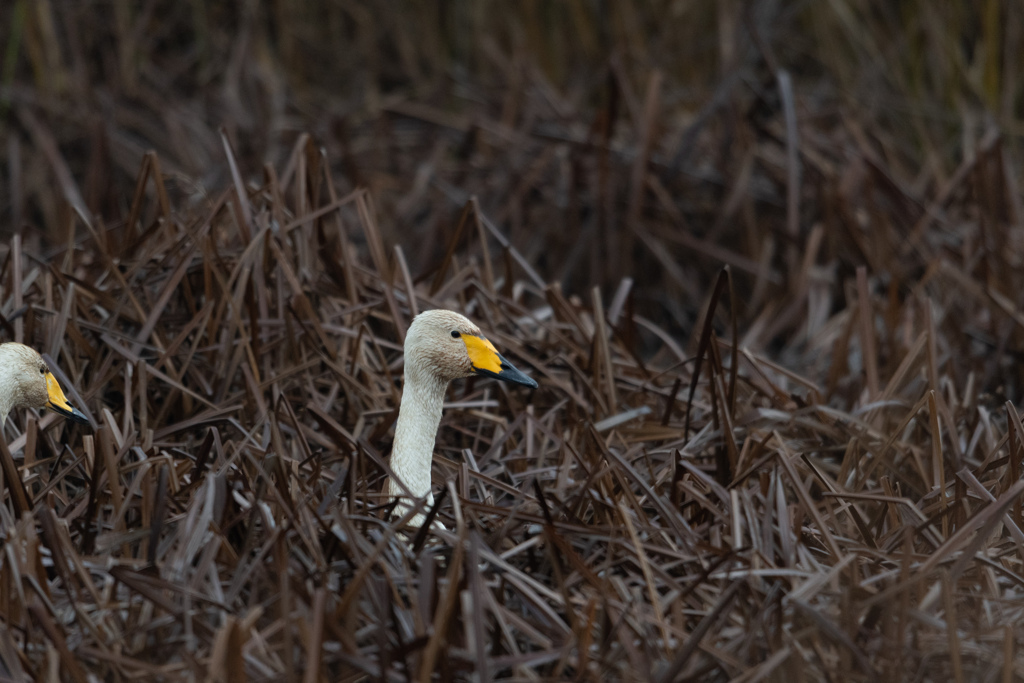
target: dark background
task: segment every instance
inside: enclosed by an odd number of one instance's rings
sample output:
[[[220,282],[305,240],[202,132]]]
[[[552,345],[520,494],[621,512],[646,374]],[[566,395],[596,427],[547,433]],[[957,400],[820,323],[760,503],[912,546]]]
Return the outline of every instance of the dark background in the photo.
[[[866,265],[876,291],[902,299],[913,294],[918,280],[941,259],[1019,303],[1023,287],[1017,272],[1022,83],[1022,14],[1012,2],[888,2],[881,0],[818,2],[356,2],[75,2],[5,2],[0,13],[0,149],[5,157],[0,194],[0,230],[24,230],[40,254],[82,229],[75,206],[114,230],[126,217],[143,153],[156,150],[169,189],[194,207],[230,183],[219,128],[228,132],[246,178],[258,183],[265,163],[283,173],[301,135],[323,149],[341,191],[369,187],[387,245],[403,245],[414,276],[427,275],[443,255],[444,239],[470,195],[546,279],[586,298],[594,284],[609,298],[624,276],[635,279],[635,310],[680,335],[690,335],[718,268],[731,263],[740,296],[736,314],[750,346],[784,350],[811,337],[831,314],[843,308],[856,266]],[[1019,326],[995,319],[970,320],[968,302],[951,301],[949,313],[966,316],[985,348],[960,345],[964,357],[1021,347]],[[979,359],[972,365],[994,389],[1011,367]],[[810,311],[793,309],[809,296],[816,297]]]

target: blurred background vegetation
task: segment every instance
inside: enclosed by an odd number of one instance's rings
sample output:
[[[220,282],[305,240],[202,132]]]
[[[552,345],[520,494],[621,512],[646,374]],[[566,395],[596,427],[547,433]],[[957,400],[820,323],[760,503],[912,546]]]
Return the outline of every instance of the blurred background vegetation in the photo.
[[[404,245],[414,277],[428,276],[437,265],[464,204],[470,196],[546,279],[584,297],[597,284],[609,298],[624,278],[633,278],[636,310],[677,334],[690,335],[720,265],[732,266],[741,300],[735,313],[748,345],[780,348],[811,339],[843,304],[856,266],[867,265],[875,288],[901,300],[920,289],[918,280],[943,261],[1018,305],[1024,282],[1018,272],[1024,40],[1024,7],[1016,0],[890,2],[885,0],[665,2],[325,1],[232,2],[15,0],[0,9],[0,149],[5,157],[0,194],[0,230],[8,235],[24,229],[28,246],[42,252],[87,235],[82,217],[96,217],[105,230],[124,226],[143,155],[152,148],[174,196],[198,207],[230,183],[220,129],[225,129],[254,188],[270,167],[287,174],[298,145],[322,150],[341,191],[369,187],[388,245]],[[991,348],[1024,349],[1019,329],[1005,320],[978,320],[977,335],[963,342],[964,356],[980,358]],[[984,370],[989,385],[1001,384],[1012,355]]]

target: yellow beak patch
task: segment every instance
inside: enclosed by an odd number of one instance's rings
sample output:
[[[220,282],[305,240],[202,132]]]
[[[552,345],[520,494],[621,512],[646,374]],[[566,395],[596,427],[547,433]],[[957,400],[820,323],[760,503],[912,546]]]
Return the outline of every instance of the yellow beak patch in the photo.
[[[473,369],[487,371],[496,374],[502,372],[501,357],[490,341],[485,338],[471,335],[463,334],[461,337],[466,347]]]
[[[64,393],[59,383],[55,377],[51,372],[46,372],[46,379],[49,405],[54,408],[64,412],[70,412],[74,410]]]

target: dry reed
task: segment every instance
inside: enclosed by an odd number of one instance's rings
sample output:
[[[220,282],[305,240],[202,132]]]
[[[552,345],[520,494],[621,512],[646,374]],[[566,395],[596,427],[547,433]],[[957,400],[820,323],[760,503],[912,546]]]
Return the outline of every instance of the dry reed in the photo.
[[[681,60],[688,42],[644,23],[643,10],[623,4],[611,39],[573,2],[531,23],[536,4],[501,12],[527,29],[510,39],[477,12],[434,14],[399,3],[406,22],[374,18],[351,2],[281,11],[273,50],[264,46],[268,8],[243,17],[237,43],[217,29],[226,7],[195,2],[160,22],[114,1],[116,93],[97,102],[79,93],[103,31],[61,53],[52,32],[75,18],[44,3],[16,2],[6,37],[25,42],[32,79],[12,68],[3,84],[9,199],[11,220],[45,226],[46,235],[12,236],[0,262],[0,328],[44,351],[93,426],[72,426],[51,415],[17,416],[6,430],[0,527],[0,663],[8,680],[125,680],[1013,680],[1024,675],[1021,595],[1024,591],[1019,348],[1024,334],[1019,163],[1013,61],[978,55],[972,92],[993,114],[984,126],[965,103],[961,121],[930,120],[927,104],[959,91],[957,64],[901,64],[880,73],[886,54],[910,41],[881,4],[836,2],[794,17],[785,10],[689,9],[694,41],[709,18],[744,40],[718,44],[721,73],[656,63],[657,46]],[[403,334],[417,310],[450,306],[468,314],[542,387],[534,393],[484,380],[452,385],[435,455],[436,514],[451,531],[401,535],[380,496],[401,388]],[[370,83],[364,108],[339,105],[325,123],[303,110],[323,88],[289,94],[276,74],[316,82],[317,30],[389,39],[395,64],[361,48],[346,82]],[[190,113],[203,99],[182,93],[180,107],[164,98],[165,74],[222,64],[238,48],[218,98],[228,123],[221,129]],[[471,62],[480,106],[448,107],[447,53]],[[931,45],[960,10],[929,21],[930,4],[909,3],[904,20]],[[148,26],[164,38],[195,27],[196,49],[184,56],[140,39]],[[921,88],[934,96],[902,120],[884,97]],[[571,33],[600,71],[583,69],[558,39]],[[979,29],[990,46],[999,3],[980,3]],[[797,20],[836,40],[833,51],[813,51]],[[831,81],[781,67],[794,62],[877,99],[849,97]],[[1020,46],[1021,17],[1009,16],[999,36]],[[698,107],[679,83],[709,78]],[[312,133],[278,134],[293,115]],[[941,140],[951,126],[961,131],[955,154]],[[74,155],[73,130],[92,151]],[[464,21],[480,44],[459,42]],[[780,46],[782,27],[801,39]],[[394,78],[407,90],[380,92]]]

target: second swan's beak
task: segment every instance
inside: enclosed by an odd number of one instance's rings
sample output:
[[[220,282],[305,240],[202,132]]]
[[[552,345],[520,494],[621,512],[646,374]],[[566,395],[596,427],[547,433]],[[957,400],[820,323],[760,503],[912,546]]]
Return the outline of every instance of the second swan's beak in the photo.
[[[46,378],[48,397],[47,408],[75,422],[85,424],[89,424],[89,420],[84,414],[74,407],[71,404],[65,396],[59,383],[51,372],[46,372]]]
[[[501,356],[488,339],[471,335],[463,334],[462,338],[465,344],[475,374],[490,376],[502,380],[534,388],[538,387],[537,382],[514,367],[511,363]]]

